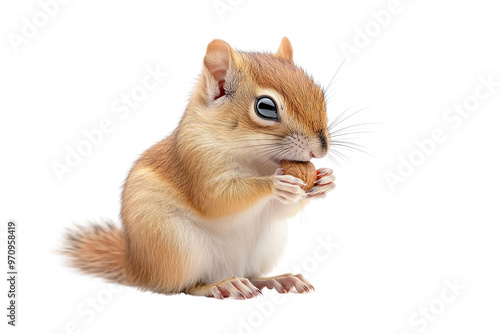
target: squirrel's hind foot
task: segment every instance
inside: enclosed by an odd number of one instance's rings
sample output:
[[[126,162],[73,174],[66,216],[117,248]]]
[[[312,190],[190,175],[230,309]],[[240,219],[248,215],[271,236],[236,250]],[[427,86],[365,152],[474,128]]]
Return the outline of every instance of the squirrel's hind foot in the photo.
[[[242,300],[256,297],[262,294],[261,290],[255,286],[247,278],[231,277],[214,284],[202,285],[197,285],[186,290],[185,293],[193,295],[212,297],[219,299],[233,298]]]

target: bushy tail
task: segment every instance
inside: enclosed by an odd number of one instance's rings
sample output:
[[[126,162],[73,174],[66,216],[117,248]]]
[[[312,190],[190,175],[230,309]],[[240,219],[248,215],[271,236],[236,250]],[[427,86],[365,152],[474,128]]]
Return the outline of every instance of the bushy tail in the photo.
[[[63,253],[69,257],[69,263],[71,266],[81,270],[86,273],[91,274],[113,281],[126,284],[127,246],[123,230],[109,221],[102,225],[94,224],[87,226],[77,226],[76,228],[68,230],[65,235],[65,243]]]

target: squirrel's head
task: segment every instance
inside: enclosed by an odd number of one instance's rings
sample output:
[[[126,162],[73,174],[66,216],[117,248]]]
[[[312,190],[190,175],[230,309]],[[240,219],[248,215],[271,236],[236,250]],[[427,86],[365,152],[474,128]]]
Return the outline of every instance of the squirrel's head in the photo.
[[[280,164],[282,160],[307,161],[313,158],[323,158],[327,153],[330,146],[324,94],[321,88],[300,68],[294,64],[292,47],[288,38],[284,37],[276,53],[260,53],[236,51],[227,43],[221,40],[214,40],[208,46],[204,61],[203,73],[197,91],[193,97],[197,104],[204,105],[196,113],[202,117],[204,122],[220,127],[220,131],[216,130],[214,135],[243,156],[253,161],[260,161],[264,164]]]

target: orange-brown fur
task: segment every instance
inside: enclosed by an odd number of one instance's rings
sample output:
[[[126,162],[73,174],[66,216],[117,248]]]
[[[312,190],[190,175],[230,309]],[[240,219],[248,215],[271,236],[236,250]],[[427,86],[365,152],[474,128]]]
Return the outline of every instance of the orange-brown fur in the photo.
[[[294,111],[293,116],[298,123],[302,124],[305,129],[318,133],[322,133],[326,127],[327,119],[324,110],[325,106],[323,97],[323,93],[309,77],[305,75],[303,70],[291,63],[283,61],[279,61],[279,58],[271,54],[255,53],[248,53],[244,55],[247,65],[247,70],[258,85],[271,88],[279,92],[287,92],[283,95],[288,108]],[[303,95],[310,95],[308,99],[302,99]],[[311,115],[311,111],[316,111],[317,115]],[[262,73],[270,74],[263,77]]]
[[[67,243],[63,253],[70,256],[70,265],[79,268],[87,273],[101,276],[107,279],[125,284],[126,277],[125,270],[127,263],[127,246],[123,231],[108,221],[107,225],[100,225],[94,224],[85,228],[80,226],[73,230],[69,230],[66,235]]]

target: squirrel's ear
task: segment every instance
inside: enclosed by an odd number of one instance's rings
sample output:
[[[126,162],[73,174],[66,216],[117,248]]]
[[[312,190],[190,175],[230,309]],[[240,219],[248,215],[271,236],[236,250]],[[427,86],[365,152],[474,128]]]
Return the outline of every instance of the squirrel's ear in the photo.
[[[224,41],[219,39],[216,39],[208,44],[206,54],[204,60],[204,64],[210,75],[217,83],[217,88],[213,87],[216,91],[218,87],[218,91],[214,92],[213,96],[214,100],[226,94],[223,87],[226,80],[226,77],[233,61],[235,53],[229,44]]]
[[[288,38],[287,37],[283,37],[281,41],[281,43],[277,52],[276,55],[286,61],[290,63],[293,63],[293,51],[292,46]]]

